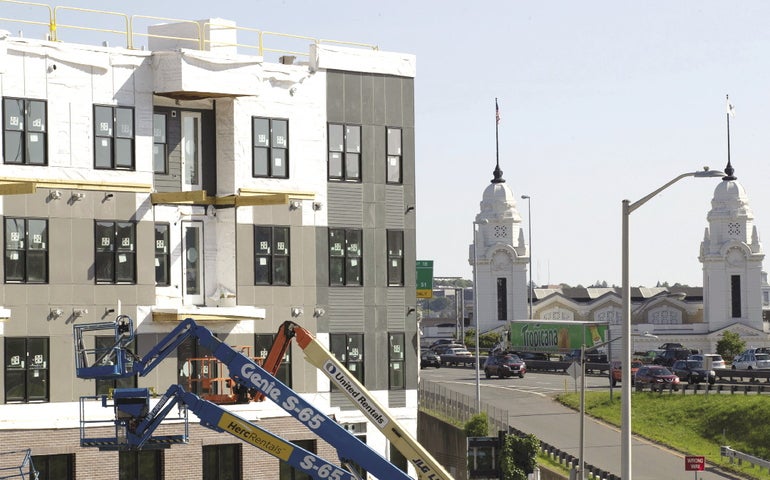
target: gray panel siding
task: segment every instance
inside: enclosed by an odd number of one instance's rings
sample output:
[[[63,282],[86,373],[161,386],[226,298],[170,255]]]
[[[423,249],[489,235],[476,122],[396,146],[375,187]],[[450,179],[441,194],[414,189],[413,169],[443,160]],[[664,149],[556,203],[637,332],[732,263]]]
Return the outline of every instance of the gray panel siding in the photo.
[[[401,287],[391,287],[387,289],[387,330],[394,332],[402,332],[407,331],[405,320],[406,312],[405,293],[405,289]]]
[[[333,288],[329,288],[329,308],[325,311],[328,318],[330,332],[344,332],[367,333],[364,312],[364,289],[356,287],[337,287]]]
[[[385,207],[385,219],[387,228],[398,229],[403,229],[404,227],[405,215],[411,215],[415,214],[412,212],[405,214],[406,206],[404,199],[404,189],[400,186],[385,186],[385,193],[386,198]]]
[[[330,226],[339,226],[354,227],[362,225],[363,217],[363,188],[362,184],[350,184],[330,183],[328,189],[328,220]]]

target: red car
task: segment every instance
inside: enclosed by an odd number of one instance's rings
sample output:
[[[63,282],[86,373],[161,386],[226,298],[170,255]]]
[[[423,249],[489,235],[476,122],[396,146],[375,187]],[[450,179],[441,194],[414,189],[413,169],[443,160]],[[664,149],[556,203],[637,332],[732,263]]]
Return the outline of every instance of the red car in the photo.
[[[611,373],[610,378],[611,386],[616,386],[618,382],[622,382],[622,370],[620,361],[612,361],[611,364]],[[631,383],[633,386],[636,373],[643,364],[640,360],[632,360],[631,365]]]
[[[678,391],[680,382],[679,377],[666,367],[658,365],[644,365],[637,370],[635,377],[635,387],[636,391],[642,391],[645,387],[649,387],[653,391],[662,391],[665,389],[671,389]]]
[[[501,378],[506,378],[515,375],[523,379],[526,372],[526,364],[521,358],[516,355],[510,354],[503,354],[501,355],[492,355],[487,358],[484,367],[484,372],[487,379],[493,376],[497,376]]]

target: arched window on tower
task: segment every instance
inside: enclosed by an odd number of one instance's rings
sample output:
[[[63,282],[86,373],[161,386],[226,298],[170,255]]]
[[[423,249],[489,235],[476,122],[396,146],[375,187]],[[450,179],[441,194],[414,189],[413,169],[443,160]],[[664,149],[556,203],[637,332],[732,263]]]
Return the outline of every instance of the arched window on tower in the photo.
[[[731,314],[732,318],[741,318],[741,288],[740,275],[731,275]]]
[[[497,312],[498,320],[507,320],[507,279],[503,277],[497,279]]]

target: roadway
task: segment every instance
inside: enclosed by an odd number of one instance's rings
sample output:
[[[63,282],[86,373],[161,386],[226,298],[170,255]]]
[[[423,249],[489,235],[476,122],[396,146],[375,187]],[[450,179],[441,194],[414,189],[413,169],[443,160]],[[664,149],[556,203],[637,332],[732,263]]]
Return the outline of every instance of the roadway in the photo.
[[[485,379],[482,371],[480,382],[481,399],[485,403],[508,412],[508,421],[511,426],[527,433],[533,434],[542,441],[554,446],[578,458],[580,447],[580,413],[558,403],[552,396],[565,391],[577,391],[580,384],[567,374],[540,373],[527,372],[525,378]],[[686,479],[691,480],[737,479],[738,477],[717,471],[707,465],[706,470],[701,472],[685,471],[684,455],[637,437],[632,438],[632,471],[634,480]],[[621,450],[619,429],[585,416],[584,462],[619,476],[621,471]],[[471,368],[427,368],[420,371],[421,381],[436,383],[451,390],[476,398],[476,383],[475,370]],[[607,376],[594,376],[588,375],[586,385],[587,391],[610,391]],[[614,391],[619,393],[619,385]]]

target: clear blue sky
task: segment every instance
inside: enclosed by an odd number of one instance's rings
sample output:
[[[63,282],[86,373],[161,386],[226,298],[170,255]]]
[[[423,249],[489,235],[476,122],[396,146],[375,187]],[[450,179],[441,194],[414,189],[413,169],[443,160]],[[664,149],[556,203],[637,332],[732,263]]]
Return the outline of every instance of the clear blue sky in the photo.
[[[501,168],[518,201],[525,229],[528,223],[526,202],[518,198],[523,194],[532,196],[533,281],[590,285],[597,281],[621,284],[621,200],[637,200],[679,174],[702,168],[722,169],[726,163],[725,94],[729,94],[737,115],[731,119],[732,164],[749,197],[761,239],[770,235],[770,129],[770,2],[759,0],[732,2],[703,0],[603,1],[365,1],[309,0],[204,2],[196,0],[110,2],[66,0],[50,4],[85,7],[126,13],[196,20],[215,17],[236,20],[241,27],[376,44],[383,50],[416,54],[417,240],[417,259],[434,260],[434,275],[472,277],[466,256],[482,192],[491,179],[495,158],[494,98],[498,98],[502,114],[499,145]],[[716,180],[687,178],[666,190],[631,215],[631,284],[654,286],[658,280],[702,285],[702,269],[697,257]]]

